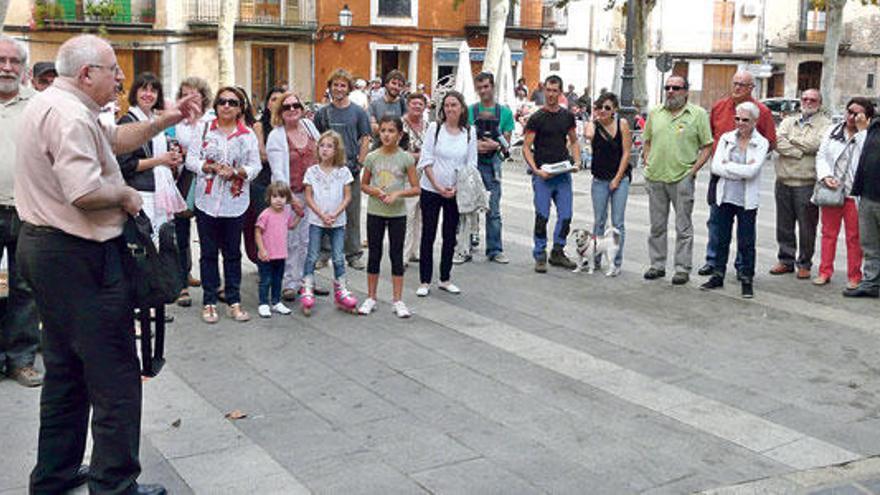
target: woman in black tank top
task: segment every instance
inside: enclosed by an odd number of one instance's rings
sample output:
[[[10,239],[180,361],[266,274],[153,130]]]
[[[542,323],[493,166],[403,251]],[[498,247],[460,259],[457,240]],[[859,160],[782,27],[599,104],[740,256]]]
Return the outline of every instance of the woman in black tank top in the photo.
[[[625,209],[631,177],[629,162],[632,140],[630,128],[627,121],[617,116],[618,100],[614,93],[603,93],[595,101],[592,121],[587,124],[584,129],[585,137],[591,144],[592,150],[591,170],[593,178],[591,193],[594,215],[594,226],[593,233],[599,236],[604,235],[608,212],[608,206],[610,202],[612,226],[620,233],[620,245],[614,263],[615,267],[611,273],[615,276],[619,274],[622,262],[625,233],[624,223]]]

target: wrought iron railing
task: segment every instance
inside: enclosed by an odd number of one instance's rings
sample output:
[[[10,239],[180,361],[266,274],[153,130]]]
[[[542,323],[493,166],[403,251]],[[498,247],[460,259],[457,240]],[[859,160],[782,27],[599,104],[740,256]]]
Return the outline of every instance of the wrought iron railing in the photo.
[[[38,26],[70,24],[74,25],[89,24],[138,24],[151,25],[156,22],[156,0],[36,0],[34,7],[34,19]]]
[[[237,25],[268,27],[303,27],[314,28],[316,24],[312,14],[303,10],[299,0],[276,0],[272,1],[240,0],[237,18]],[[217,24],[220,16],[220,0],[189,0],[187,6],[187,18],[189,23]]]

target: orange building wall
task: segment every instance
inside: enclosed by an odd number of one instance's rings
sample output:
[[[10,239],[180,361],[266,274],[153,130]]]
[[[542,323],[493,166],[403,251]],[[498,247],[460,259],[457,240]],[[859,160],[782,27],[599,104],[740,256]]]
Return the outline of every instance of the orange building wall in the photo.
[[[371,53],[369,47],[371,42],[385,44],[419,44],[417,75],[409,77],[418,83],[433,84],[433,38],[466,38],[464,27],[467,19],[473,19],[478,12],[479,0],[464,0],[457,8],[453,8],[454,0],[420,0],[419,5],[419,24],[417,28],[408,27],[370,26],[370,0],[322,0],[317,3],[317,17],[319,29],[315,46],[315,97],[319,102],[327,85],[327,79],[336,68],[343,68],[352,73],[355,78],[369,79],[370,73]],[[531,85],[540,77],[540,40],[527,38],[524,42],[525,57],[523,67],[523,75]],[[338,31],[338,12],[347,4],[353,15],[352,26],[347,29],[343,42],[337,42],[332,39],[332,33]],[[487,40],[484,35],[468,37],[467,42],[472,47],[484,48]],[[482,63],[474,63],[471,68],[476,74],[482,67]],[[536,4],[539,10],[541,5],[540,0],[526,0]]]

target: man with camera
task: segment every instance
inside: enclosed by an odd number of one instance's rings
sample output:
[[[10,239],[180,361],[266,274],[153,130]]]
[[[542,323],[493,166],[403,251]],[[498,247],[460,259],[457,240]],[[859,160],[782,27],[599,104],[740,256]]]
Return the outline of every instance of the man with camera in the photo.
[[[495,101],[495,85],[493,73],[481,72],[474,79],[476,90],[480,98],[480,102],[469,107],[469,120],[477,129],[478,168],[485,186],[490,195],[489,208],[486,214],[486,245],[485,254],[489,260],[501,264],[509,264],[509,258],[503,253],[501,207],[500,208],[502,160],[507,156],[511,135],[514,129],[513,113],[508,107]],[[478,241],[478,228],[476,233]]]

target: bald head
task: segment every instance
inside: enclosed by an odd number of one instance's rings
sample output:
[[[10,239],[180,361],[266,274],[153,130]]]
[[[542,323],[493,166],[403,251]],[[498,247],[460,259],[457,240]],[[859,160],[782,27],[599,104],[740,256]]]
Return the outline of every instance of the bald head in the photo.
[[[94,35],[79,35],[65,42],[59,49],[56,61],[56,68],[60,78],[67,80],[91,98],[99,106],[103,106],[116,98],[116,89],[123,83],[124,75],[117,62],[116,56],[112,47],[108,42]]]
[[[741,70],[734,74],[732,81],[732,87],[731,98],[737,103],[749,100],[751,96],[754,85],[754,80],[753,76],[749,71]]]
[[[106,41],[96,36],[87,34],[74,37],[63,43],[59,49],[56,60],[56,70],[60,76],[75,78],[82,67],[92,64],[100,64],[102,59],[108,52],[112,53],[113,49]]]

